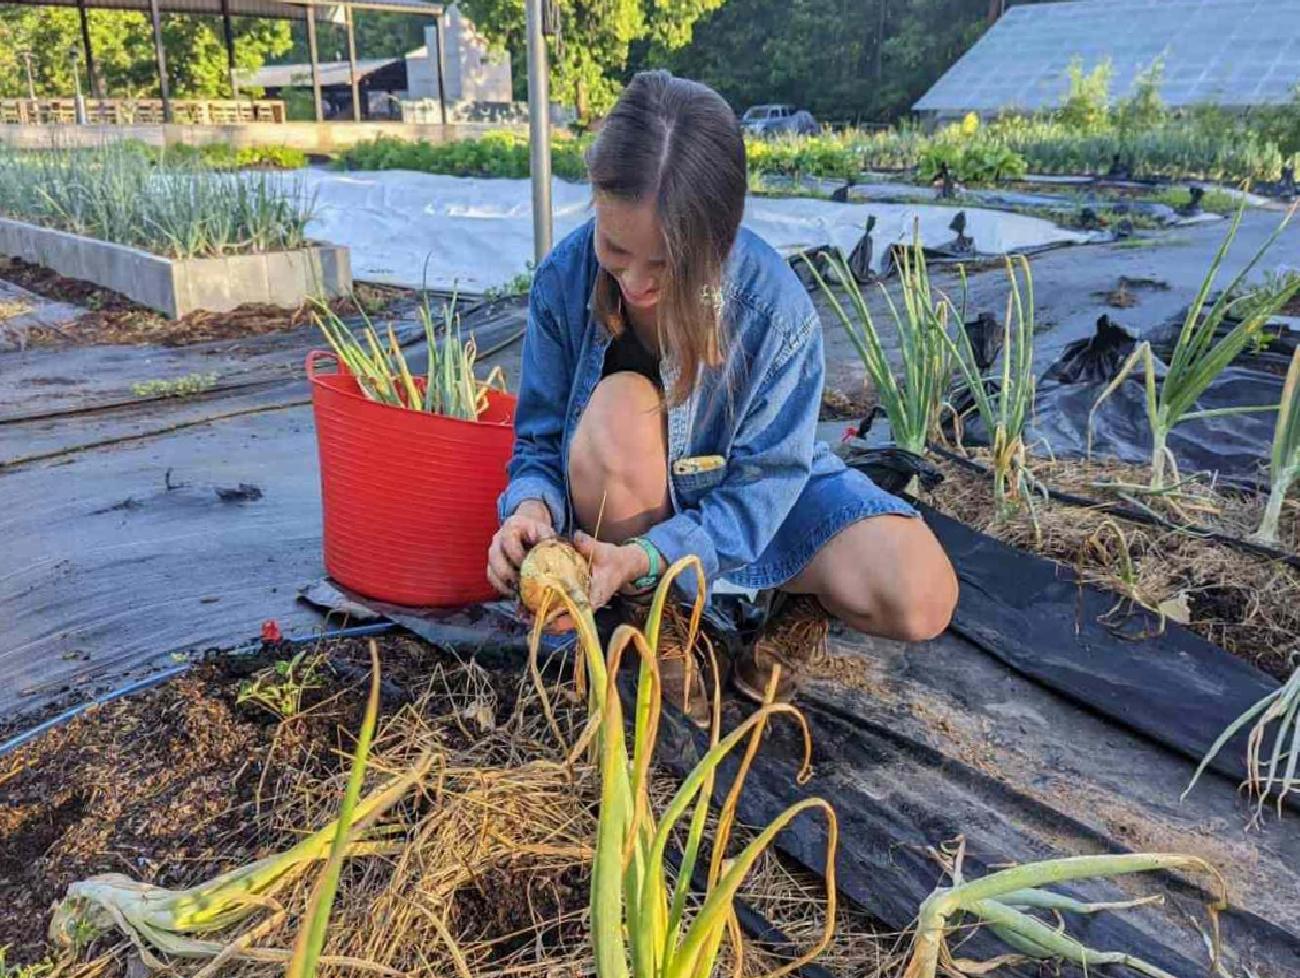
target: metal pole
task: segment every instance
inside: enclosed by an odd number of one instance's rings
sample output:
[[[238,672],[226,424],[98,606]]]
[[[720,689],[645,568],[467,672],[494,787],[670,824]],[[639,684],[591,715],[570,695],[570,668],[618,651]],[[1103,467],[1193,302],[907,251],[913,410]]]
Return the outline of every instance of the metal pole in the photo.
[[[88,25],[88,18],[85,0],[78,0],[79,16],[84,54],[87,70],[88,88],[95,97],[103,99],[103,91],[96,72],[92,45]]]
[[[163,43],[159,5],[157,0],[150,0],[150,13],[151,17],[156,60],[158,71],[164,122],[169,123],[173,122],[169,93],[169,86],[167,74],[165,53]]]
[[[543,29],[542,0],[526,0],[529,121],[530,137],[530,169],[531,173],[535,260],[539,264],[549,251],[552,241],[551,178],[548,62]]]
[[[221,8],[224,42],[226,50],[228,75],[233,99],[238,100],[239,93],[234,39],[229,0],[221,0]],[[238,106],[235,110],[238,114]]]
[[[354,26],[352,6],[348,5],[344,8],[350,70],[350,80],[352,99],[352,115],[354,123],[361,121],[361,111],[356,58],[356,52]]]
[[[85,100],[80,85],[80,75],[78,65],[77,49],[73,48],[69,53],[74,84],[74,117],[77,125],[85,125],[87,121]]]
[[[439,100],[442,126],[446,126],[448,120],[447,115],[444,75],[444,48],[440,16],[435,15],[434,20],[435,42],[435,52]]]
[[[314,5],[309,4],[304,7],[307,15],[306,22],[314,105],[315,121],[319,123],[323,121],[323,115],[321,89],[318,62],[317,44]]]

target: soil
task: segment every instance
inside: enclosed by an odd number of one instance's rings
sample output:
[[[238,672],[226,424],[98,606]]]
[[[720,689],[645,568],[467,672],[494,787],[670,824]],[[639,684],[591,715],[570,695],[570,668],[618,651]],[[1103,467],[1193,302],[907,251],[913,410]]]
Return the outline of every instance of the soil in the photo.
[[[121,294],[86,281],[66,278],[45,267],[14,258],[0,258],[0,278],[47,298],[84,307],[87,311],[70,324],[32,327],[25,344],[38,347],[101,344],[149,344],[177,346],[228,339],[235,339],[295,328],[309,322],[314,306],[308,302],[293,310],[265,304],[245,304],[233,310],[220,313],[199,310],[174,320],[132,301]],[[362,311],[372,314],[413,293],[398,287],[357,283],[352,297],[333,300],[329,306],[342,317]]]
[[[224,659],[210,662],[163,686],[88,712],[0,761],[0,889],[10,896],[0,904],[0,946],[10,944],[9,961],[34,961],[46,954],[42,923],[50,907],[71,882],[99,873],[124,873],[162,886],[185,887],[284,847],[293,840],[279,832],[249,832],[265,776],[284,757],[301,754],[314,760],[319,777],[336,768],[350,732],[358,726],[363,699],[356,689],[344,688],[327,703],[317,690],[304,696],[304,713],[292,723],[281,726],[274,715],[255,705],[236,703],[239,677],[265,661]]]
[[[921,497],[937,509],[1003,541],[1071,566],[1083,581],[1117,592],[1117,603],[1108,623],[1123,631],[1127,608],[1135,604],[1180,620],[1197,633],[1283,681],[1295,667],[1290,660],[1300,629],[1300,569],[1264,554],[1255,554],[1181,530],[1140,524],[1101,511],[1035,498],[1033,513],[1024,507],[1002,518],[994,510],[991,478],[940,458],[943,483]],[[1140,497],[1171,522],[1211,529],[1242,539],[1257,526],[1263,500],[1224,487],[1188,486],[1181,499]],[[1140,485],[1146,481],[1145,469],[1114,462],[1030,459],[1035,477],[1051,488],[1107,502],[1133,505],[1116,490],[1106,490],[1106,484]],[[1300,553],[1300,509],[1292,505],[1286,508],[1279,533],[1282,552]],[[985,453],[976,452],[974,458],[986,462]]]
[[[238,702],[241,681],[276,681],[274,665],[305,647],[268,645],[258,657],[214,657],[161,687],[99,707],[0,759],[0,940],[10,966],[53,960],[70,978],[124,978],[140,965],[120,933],[102,933],[76,956],[46,946],[48,911],[70,882],[110,871],[175,889],[196,885],[226,870],[288,848],[304,831],[328,823],[337,809],[370,670],[366,640],[330,640],[306,651],[316,659],[319,684],[305,683],[299,711],[284,720],[255,702]],[[589,974],[589,868],[599,784],[590,765],[559,765],[585,717],[583,702],[547,677],[553,724],[543,714],[527,672],[481,664],[396,632],[380,636],[383,705],[369,765],[376,785],[423,755],[435,754],[437,773],[383,818],[384,838],[400,840],[390,858],[350,860],[343,873],[325,954],[358,957],[402,972],[457,973],[450,942],[475,974]],[[798,940],[818,932],[825,915],[813,880],[796,900],[790,877],[771,855],[764,857],[745,898],[788,914],[770,918]],[[292,945],[315,876],[310,872],[274,896],[286,913],[261,915],[224,938],[260,927],[255,946],[281,949]],[[829,953],[843,974],[867,974],[884,953],[867,922],[841,908],[842,931]],[[244,962],[236,968],[245,978],[274,978],[283,964]],[[175,961],[177,974],[192,974],[205,963]]]

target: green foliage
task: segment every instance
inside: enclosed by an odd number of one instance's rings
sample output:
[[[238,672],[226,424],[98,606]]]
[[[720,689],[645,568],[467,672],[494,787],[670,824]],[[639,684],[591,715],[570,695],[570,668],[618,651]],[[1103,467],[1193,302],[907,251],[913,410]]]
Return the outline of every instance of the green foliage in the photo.
[[[549,41],[551,97],[555,101],[576,106],[581,122],[605,114],[614,102],[630,69],[662,64],[666,55],[690,41],[696,20],[719,7],[723,0],[555,0],[554,6],[560,23],[560,36]],[[514,66],[515,98],[526,96],[526,50],[524,6],[521,0],[465,0],[461,7],[482,33],[496,45],[510,52]]]
[[[217,383],[217,375],[213,373],[201,374],[196,373],[168,380],[159,379],[139,382],[132,385],[132,393],[138,398],[184,397],[204,392],[212,388]]]
[[[55,961],[48,959],[27,965],[9,964],[6,957],[10,946],[0,946],[0,978],[47,978],[56,972],[57,965]]]
[[[1270,180],[1279,178],[1284,157],[1276,144],[1261,137],[1238,119],[1218,132],[1187,117],[1172,118],[1162,125],[1138,132],[1124,133],[1115,126],[1083,132],[1049,116],[999,118],[984,128],[988,135],[1024,156],[1030,172],[1048,174],[1104,174],[1117,156],[1136,178],[1202,179],[1219,181]]]
[[[300,713],[303,692],[323,686],[324,679],[320,669],[322,660],[319,655],[308,656],[305,650],[286,660],[275,661],[270,675],[262,675],[240,683],[236,703],[241,704],[247,702],[256,703],[282,719],[288,719]]]
[[[1117,105],[1114,114],[1117,128],[1128,135],[1156,128],[1167,120],[1168,113],[1160,93],[1160,87],[1163,79],[1164,65],[1162,59],[1158,59],[1137,76],[1132,94]]]
[[[1207,187],[1200,203],[1203,210],[1212,213],[1227,215],[1233,214],[1240,205],[1240,197],[1222,190]],[[1190,203],[1191,197],[1189,189],[1184,186],[1164,188],[1144,199],[1151,202],[1162,203],[1175,208],[1184,207]]]
[[[303,151],[284,145],[250,146],[237,149],[226,143],[212,143],[199,145],[176,144],[157,152],[156,157],[161,165],[187,165],[198,163],[206,165],[214,169],[236,169],[258,167],[286,169],[297,169],[307,166],[307,156]]]
[[[1068,128],[1085,133],[1098,131],[1107,127],[1109,120],[1109,90],[1113,69],[1109,59],[1097,64],[1090,73],[1085,74],[1081,59],[1076,57],[1067,69],[1068,89],[1066,97],[1057,114],[1059,121]]]
[[[869,0],[853,4],[835,0],[730,0],[698,23],[691,42],[660,62],[648,57],[633,67],[664,64],[677,73],[703,81],[718,90],[736,110],[766,102],[789,102],[810,110],[820,121],[886,121],[908,114],[911,105],[986,29],[987,5],[961,0]]]
[[[80,21],[76,9],[0,4],[0,97],[27,96],[26,69],[20,51],[31,50],[33,76],[37,97],[69,97],[74,89],[69,51],[81,51]],[[87,17],[97,70],[106,97],[155,97],[159,94],[151,28],[147,15],[135,11],[89,10]],[[220,18],[163,15],[162,23],[171,94],[175,97],[231,97]],[[256,18],[234,18],[236,64],[242,71],[255,71],[267,59],[283,53],[290,48],[290,29],[286,21]],[[78,61],[83,91],[91,95],[84,63]]]
[[[483,137],[436,144],[425,141],[411,142],[392,137],[380,136],[371,141],[354,144],[341,154],[334,165],[342,169],[361,170],[398,169],[459,176],[523,179],[528,177],[530,171],[528,139],[511,132],[491,132]],[[566,180],[581,180],[586,174],[584,155],[589,139],[558,138],[552,142],[552,168],[555,175]]]
[[[315,121],[315,106],[313,90],[310,88],[296,87],[281,88],[281,98],[285,105],[285,116],[288,121]]]
[[[1094,403],[1088,418],[1088,454],[1097,411],[1137,367],[1142,369],[1147,414],[1153,440],[1150,493],[1166,492],[1166,466],[1172,473],[1173,484],[1180,482],[1175,458],[1167,446],[1168,435],[1176,425],[1188,420],[1276,410],[1278,405],[1246,405],[1204,410],[1196,409],[1197,402],[1223,370],[1260,337],[1269,319],[1300,290],[1300,278],[1271,294],[1266,302],[1245,301],[1238,296],[1242,283],[1287,226],[1295,208],[1290,209],[1277,228],[1206,309],[1220,269],[1238,231],[1245,207],[1241,204],[1186,314],[1164,375],[1157,377],[1153,352],[1149,341],[1138,345]],[[1230,317],[1236,322],[1228,328]]]
[[[895,444],[916,455],[924,455],[929,438],[938,436],[940,416],[952,375],[952,356],[944,335],[948,331],[949,315],[961,320],[948,301],[931,289],[924,252],[917,232],[911,249],[897,248],[902,296],[902,313],[882,284],[881,289],[893,321],[902,363],[896,371],[888,356],[878,328],[857,282],[842,258],[833,253],[824,253],[837,284],[850,300],[847,309],[805,254],[804,260],[861,358],[887,416]]]
[[[484,298],[488,301],[494,301],[526,295],[531,289],[535,267],[533,262],[529,260],[525,271],[518,274],[498,287],[489,288],[484,294]]]
[[[1300,83],[1293,90],[1291,99],[1284,104],[1257,108],[1251,111],[1249,121],[1251,128],[1258,133],[1261,139],[1275,142],[1285,157],[1291,158],[1300,153]]]
[[[314,202],[298,181],[264,172],[235,176],[216,171],[196,160],[185,164],[155,162],[152,152],[135,143],[111,144],[95,150],[27,152],[0,151],[0,215],[142,249],[179,259],[297,249],[306,243],[305,227],[312,217]]]
[[[1300,348],[1293,355],[1281,398],[1270,460],[1270,494],[1260,526],[1252,538],[1258,542],[1272,546],[1278,546],[1278,527],[1285,499],[1293,482],[1300,478]],[[1290,766],[1291,774],[1295,772],[1297,759],[1293,756]]]
[[[1018,153],[999,141],[976,133],[966,138],[959,127],[954,126],[922,149],[917,164],[917,176],[924,181],[932,181],[940,175],[945,163],[954,179],[966,184],[987,184],[1022,178],[1027,172],[1026,160]]]
[[[1003,322],[1003,335],[998,364],[990,375],[994,383],[986,382],[971,340],[960,319],[955,330],[956,340],[945,331],[937,334],[948,346],[977,413],[990,437],[993,465],[994,497],[999,514],[1005,514],[1017,505],[1027,505],[1032,512],[1035,481],[1027,465],[1027,452],[1024,437],[1033,412],[1035,389],[1033,354],[1035,327],[1033,279],[1028,259],[1018,255],[1018,265],[1008,256],[1006,266],[1010,286]],[[1017,272],[1024,272],[1024,298]],[[965,291],[965,271],[961,268],[961,275]]]
[[[771,139],[746,139],[747,164],[751,174],[769,174],[789,176],[797,179],[806,176],[813,176],[844,179],[857,175],[862,169],[863,152],[862,139],[855,132],[807,137],[790,136]]]

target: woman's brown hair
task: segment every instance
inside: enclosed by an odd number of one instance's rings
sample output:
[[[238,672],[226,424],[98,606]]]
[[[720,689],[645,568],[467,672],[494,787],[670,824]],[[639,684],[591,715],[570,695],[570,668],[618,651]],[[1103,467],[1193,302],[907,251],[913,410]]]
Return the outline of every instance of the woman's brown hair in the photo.
[[[709,87],[658,70],[635,74],[605,121],[587,159],[593,192],[631,203],[654,201],[665,242],[666,271],[657,312],[658,325],[665,347],[673,352],[680,371],[668,399],[676,405],[691,394],[701,367],[719,368],[723,363],[722,286],[726,264],[742,218],[747,187],[744,144],[738,120],[726,102]],[[609,296],[607,281],[597,291],[597,301]]]

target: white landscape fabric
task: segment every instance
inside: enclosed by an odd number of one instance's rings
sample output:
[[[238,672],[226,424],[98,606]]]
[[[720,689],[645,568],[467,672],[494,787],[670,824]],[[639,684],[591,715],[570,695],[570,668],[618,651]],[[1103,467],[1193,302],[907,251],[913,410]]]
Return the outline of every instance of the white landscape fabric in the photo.
[[[307,169],[296,174],[316,197],[316,216],[307,229],[311,237],[350,247],[353,276],[359,280],[446,289],[456,284],[465,292],[480,292],[503,284],[526,268],[533,255],[529,181],[454,177],[402,171],[337,172]],[[841,204],[812,199],[750,197],[744,223],[783,253],[833,243],[848,252],[858,240],[869,214],[876,216],[875,251],[877,267],[889,243],[910,240],[914,220],[919,220],[922,242],[935,247],[951,241],[955,234],[947,228],[958,208],[918,204]],[[980,253],[996,254],[1061,242],[1084,242],[1088,236],[1036,218],[996,211],[967,208],[967,233]],[[552,187],[556,241],[589,217],[589,186],[556,180]]]

